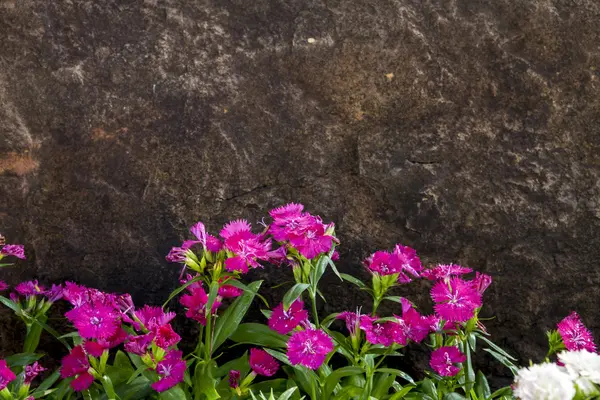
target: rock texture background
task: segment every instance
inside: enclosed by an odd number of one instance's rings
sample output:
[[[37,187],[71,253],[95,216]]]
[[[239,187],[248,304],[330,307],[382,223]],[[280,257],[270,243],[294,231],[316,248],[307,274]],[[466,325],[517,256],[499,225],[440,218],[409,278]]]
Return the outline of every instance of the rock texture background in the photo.
[[[0,230],[12,241],[26,244],[30,260],[2,275],[12,283],[35,276],[46,283],[68,279],[114,291],[131,290],[137,301],[158,303],[175,286],[179,268],[163,261],[170,247],[186,237],[186,227],[201,219],[215,232],[230,217],[259,221],[269,208],[293,200],[336,222],[342,242],[340,269],[361,274],[360,260],[373,251],[399,242],[415,247],[426,263],[457,262],[493,275],[495,282],[487,293],[486,313],[498,316],[487,324],[498,342],[525,359],[538,359],[545,354],[544,332],[574,308],[600,338],[600,59],[600,4],[595,0],[252,0],[116,0],[90,1],[0,0]],[[352,307],[365,298],[330,278],[328,311]],[[10,352],[21,333],[4,313],[0,349]],[[415,283],[402,292],[427,308],[427,283]],[[271,283],[280,282],[287,271],[269,270],[256,274]]]

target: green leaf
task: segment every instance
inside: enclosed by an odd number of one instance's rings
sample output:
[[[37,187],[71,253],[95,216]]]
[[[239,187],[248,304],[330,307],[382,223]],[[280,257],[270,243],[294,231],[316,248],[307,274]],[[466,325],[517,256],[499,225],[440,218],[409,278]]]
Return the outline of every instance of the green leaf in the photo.
[[[148,369],[148,366],[144,365],[141,365],[131,374],[126,383],[129,384],[133,381],[141,374]]]
[[[386,296],[382,298],[384,299],[382,300],[394,301],[392,302],[401,303],[399,304],[403,303],[401,301],[402,297],[398,296]]]
[[[60,338],[60,334],[55,330],[44,322],[36,318],[34,318],[33,322],[37,324],[40,326],[58,340],[70,351],[71,347],[65,340]]]
[[[430,380],[430,379],[426,378],[421,382],[421,388],[423,392],[429,396],[434,399],[438,398],[437,390],[434,383]]]
[[[0,268],[2,267],[6,267],[14,265],[13,263],[0,263]]]
[[[503,355],[503,356],[512,361],[517,361],[517,359],[510,355],[505,351],[494,343],[482,335],[477,335],[479,338],[483,340],[496,352]]]
[[[362,289],[367,288],[367,286],[360,280],[348,274],[342,273],[339,275],[341,276],[343,280],[347,281],[357,286]]]
[[[237,343],[247,343],[266,347],[277,348],[285,348],[287,345],[287,341],[288,337],[277,333],[266,326],[262,324],[254,323],[245,323],[239,325],[235,332],[231,335],[230,339]]]
[[[255,295],[262,283],[262,281],[258,281],[250,284],[249,287],[251,291],[246,292],[235,300],[217,320],[214,330],[212,348],[214,352],[225,342],[238,327],[242,321],[254,299]]]
[[[246,351],[242,356],[234,360],[228,362],[219,367],[214,371],[214,375],[217,379],[228,375],[229,371],[236,370],[240,371],[242,377],[250,370],[248,353]]]
[[[206,318],[210,318],[212,311],[213,306],[216,299],[218,295],[218,291],[220,286],[218,282],[213,282],[210,286],[209,294],[207,302],[205,308],[205,316]]]
[[[267,308],[270,308],[269,304],[265,298],[261,295],[258,293],[258,289],[256,290],[252,290],[252,288],[237,280],[230,280],[225,283],[229,285],[236,287],[243,290],[247,293],[251,293],[253,294],[261,300]]]
[[[380,368],[375,371],[376,372],[389,373],[395,375],[404,379],[412,384],[415,384],[414,380],[407,374],[401,370],[388,368]]]
[[[79,333],[76,331],[74,331],[60,336],[61,339],[71,338],[75,338],[79,337]]]
[[[475,383],[475,391],[478,397],[482,399],[486,399],[490,397],[491,393],[489,385],[487,380],[484,374],[480,371],[478,371],[476,376]]]
[[[380,373],[375,380],[373,386],[373,390],[371,396],[378,399],[382,398],[389,393],[396,378],[395,376],[387,373]]]
[[[167,299],[162,306],[163,310],[166,307],[171,300],[184,290],[191,285],[197,282],[202,280],[202,276],[198,275],[173,291],[171,293]]]
[[[490,399],[493,399],[498,398],[504,396],[511,396],[512,394],[512,389],[509,387],[505,387],[496,391],[491,395]]]
[[[0,296],[0,302],[12,310],[18,315],[20,316],[21,314],[21,309],[20,305],[7,298]]]
[[[467,343],[465,343],[466,363],[466,372],[465,393],[469,393],[473,387],[475,380],[475,373],[472,365],[471,352],[469,348],[470,345]]]
[[[474,352],[476,352],[476,337],[474,333],[470,333],[467,339],[470,349]]]
[[[289,400],[293,396],[295,392],[298,388],[296,387],[292,387],[288,389],[279,396],[278,400]]]
[[[311,400],[318,400],[319,398],[317,390],[320,386],[318,377],[313,371],[301,366],[290,367],[288,366],[284,366],[284,370],[290,375],[295,378],[293,378],[298,384],[301,389],[308,394]]]
[[[113,366],[123,369],[128,369],[132,371],[133,371],[133,367],[129,359],[126,354],[122,351],[118,350],[115,356],[115,358],[113,362]]]
[[[186,396],[184,391],[183,391],[179,385],[178,385],[164,392],[160,393],[159,398],[161,400],[186,400]]]
[[[117,400],[118,398],[114,390],[114,387],[112,381],[108,375],[104,375],[103,377],[102,375],[101,382],[103,387],[108,398],[108,400]]]
[[[33,394],[34,397],[37,398],[36,393],[40,392],[39,393],[40,396],[47,390],[51,388],[54,384],[60,377],[60,371],[56,371],[53,373],[43,381],[42,382],[36,389],[35,387],[35,391]]]
[[[322,399],[326,400],[332,394],[340,379],[344,377],[361,374],[365,371],[362,368],[353,366],[348,366],[336,370],[331,373],[325,380],[322,393]]]
[[[501,354],[492,350],[488,348],[484,348],[483,350],[491,354],[494,358],[500,362],[510,370],[513,374],[513,375],[517,375],[518,374],[518,370],[516,366],[507,358]]]
[[[286,391],[287,387],[287,379],[274,379],[270,380],[264,381],[251,385],[249,388],[254,392],[270,393],[272,389],[276,393],[281,393]]]
[[[139,376],[131,382],[122,385],[116,388],[117,394],[124,400],[144,400],[149,398],[154,391],[151,387],[151,381],[143,376]]]
[[[5,360],[10,367],[25,366],[34,362],[40,359],[44,354],[28,353],[17,353],[19,354],[14,354],[5,358]]]
[[[415,388],[415,386],[413,385],[408,385],[401,388],[401,389],[391,396],[389,400],[394,400],[403,399],[405,395],[407,395],[411,390]]]
[[[287,310],[294,301],[299,298],[302,294],[310,285],[305,283],[297,283],[291,288],[287,291],[283,298],[284,309]]]
[[[356,398],[362,394],[363,390],[363,388],[355,385],[351,385],[345,384],[344,385],[340,391],[335,395],[334,399],[337,400],[348,400]]]
[[[214,362],[207,363],[203,361],[197,363],[194,375],[194,394],[197,399],[206,397],[206,400],[215,400],[220,398],[220,396],[216,390],[216,380],[213,378]],[[181,398],[185,400],[185,397]]]
[[[457,393],[448,393],[444,395],[443,399],[446,400],[465,400],[467,399],[463,396]]]

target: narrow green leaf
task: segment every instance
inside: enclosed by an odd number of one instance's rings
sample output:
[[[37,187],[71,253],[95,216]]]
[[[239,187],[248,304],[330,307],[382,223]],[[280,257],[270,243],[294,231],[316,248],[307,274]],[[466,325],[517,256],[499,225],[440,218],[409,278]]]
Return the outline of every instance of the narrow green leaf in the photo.
[[[510,369],[513,374],[513,375],[517,375],[518,371],[517,367],[507,358],[503,355],[495,351],[488,348],[484,348],[483,350],[491,354],[497,360],[508,368]]]
[[[352,366],[348,366],[336,370],[331,373],[325,380],[322,393],[322,399],[324,400],[328,399],[333,392],[335,388],[338,384],[341,378],[361,374],[364,372],[362,368]]]
[[[16,303],[9,299],[2,296],[0,296],[0,302],[12,310],[18,315],[21,315],[21,307]]]
[[[373,385],[372,397],[379,399],[383,398],[384,396],[388,394],[396,378],[395,376],[387,373],[378,373]]]
[[[220,286],[218,282],[213,282],[210,286],[209,294],[205,309],[205,316],[206,318],[210,318],[212,311],[213,306],[217,296],[218,296],[218,291]]]
[[[294,301],[299,298],[302,294],[310,285],[303,283],[297,283],[291,288],[287,291],[283,298],[284,309],[287,310]]]
[[[430,379],[426,378],[421,382],[421,388],[423,392],[429,396],[434,399],[438,398],[437,390],[434,383],[430,380]]]
[[[171,293],[167,299],[162,306],[163,310],[168,304],[168,303],[180,293],[188,287],[193,284],[202,280],[202,276],[198,275],[173,291]]]
[[[254,323],[245,323],[239,325],[235,332],[230,337],[231,340],[237,343],[245,343],[274,348],[286,348],[288,337],[277,333],[266,326],[262,324]]]
[[[14,354],[6,357],[5,360],[10,367],[25,366],[34,362],[40,359],[44,354],[28,353],[17,353],[19,354]]]
[[[145,365],[140,365],[131,375],[129,379],[128,379],[126,383],[129,384],[133,381],[141,374],[146,370],[149,368]]]
[[[255,296],[262,283],[262,281],[258,281],[250,284],[249,287],[250,291],[246,292],[235,300],[217,320],[214,330],[212,348],[214,352],[223,344],[240,325]]]
[[[186,400],[186,396],[184,391],[183,391],[179,385],[176,386],[164,392],[160,393],[159,398],[161,400]],[[220,397],[215,397],[218,398]]]
[[[225,377],[231,370],[236,370],[240,371],[241,376],[243,376],[250,370],[248,353],[246,351],[242,356],[234,360],[228,362],[224,364],[217,368],[214,372],[214,377],[217,378]]]
[[[414,380],[406,373],[402,371],[397,369],[385,368],[380,368],[376,370],[376,372],[389,373],[395,375],[404,379],[412,384],[415,384]]]
[[[412,385],[408,385],[403,387],[394,394],[391,396],[389,400],[394,400],[403,399],[405,395],[407,395],[410,391],[416,387],[417,386]]]
[[[484,374],[480,371],[478,371],[476,376],[475,383],[475,391],[478,397],[482,399],[487,399],[491,396],[491,392],[487,379]]]
[[[382,300],[394,301],[392,302],[401,303],[399,304],[403,303],[401,301],[402,297],[398,296],[386,296],[382,298],[384,299]]]
[[[116,395],[112,381],[108,375],[104,375],[101,380],[102,385],[108,398],[108,400],[117,400],[119,397]]]
[[[511,396],[512,394],[512,389],[509,387],[505,387],[496,391],[491,395],[490,399],[493,399],[498,398],[504,396]]]
[[[503,355],[503,356],[512,361],[517,361],[517,359],[510,355],[504,350],[491,341],[489,339],[482,335],[477,335],[479,338],[483,340],[496,352]]]
[[[448,393],[444,395],[443,400],[466,400],[466,397],[463,396],[457,393]]]
[[[238,288],[243,290],[248,293],[252,293],[262,301],[267,308],[270,308],[269,304],[265,298],[256,291],[253,291],[252,288],[237,280],[230,280],[225,283],[228,285],[234,286]]]
[[[357,286],[362,289],[368,287],[362,281],[348,274],[342,273],[340,273],[340,275],[344,280],[349,282]]]
[[[70,351],[72,347],[63,339],[59,337],[61,336],[59,333],[44,322],[40,321],[40,320],[36,318],[32,321],[40,326],[58,340]]]

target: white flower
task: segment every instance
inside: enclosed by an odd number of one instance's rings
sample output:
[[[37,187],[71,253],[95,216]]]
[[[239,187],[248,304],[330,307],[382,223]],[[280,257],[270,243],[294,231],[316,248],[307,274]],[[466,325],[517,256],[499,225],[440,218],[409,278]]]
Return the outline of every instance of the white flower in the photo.
[[[520,400],[570,400],[575,396],[576,392],[573,379],[567,372],[565,368],[560,367],[555,364],[543,363],[526,368],[520,369],[515,380],[515,387],[514,393]]]
[[[561,352],[558,356],[559,360],[564,364],[567,371],[573,378],[580,389],[584,394],[589,395],[597,392],[597,388],[592,383],[600,384],[600,355],[584,350],[579,350],[577,351],[567,351]]]

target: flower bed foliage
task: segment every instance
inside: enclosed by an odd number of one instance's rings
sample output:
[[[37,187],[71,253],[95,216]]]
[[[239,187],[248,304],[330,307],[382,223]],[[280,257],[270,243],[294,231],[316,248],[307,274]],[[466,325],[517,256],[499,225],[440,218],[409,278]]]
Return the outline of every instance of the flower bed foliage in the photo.
[[[425,269],[414,249],[401,245],[375,252],[363,262],[372,279],[367,283],[336,269],[338,239],[333,225],[305,211],[302,205],[292,203],[270,211],[271,222],[256,233],[246,220],[229,221],[216,237],[208,233],[200,221],[189,229],[194,238],[171,250],[166,260],[181,265],[180,285],[161,306],[135,306],[129,294],[111,294],[69,282],[47,288],[34,281],[19,283],[8,297],[0,296],[0,301],[23,321],[26,333],[22,352],[0,361],[0,399],[17,399],[221,399],[386,399],[458,400],[463,399],[599,399],[600,359],[591,335],[575,312],[559,323],[556,330],[548,333],[550,349],[543,363],[519,370],[513,357],[492,342],[478,315],[483,304],[482,297],[493,278],[477,271],[470,280],[471,269],[448,263]],[[316,303],[325,301],[318,282],[328,272],[370,294],[373,304],[320,317]],[[253,268],[288,268],[295,281],[279,304],[270,306],[259,293],[262,281],[244,282],[244,275]],[[472,364],[476,350],[484,351],[517,375],[514,384],[491,393],[486,377]],[[430,353],[430,367],[419,382],[389,362],[404,353],[409,342],[425,346]],[[167,308],[176,300],[185,308],[185,316],[200,326],[195,349],[186,355],[178,348],[181,338],[170,325],[176,315]],[[430,280],[434,314],[422,315],[409,300],[395,294],[416,278]],[[68,351],[58,371],[46,371],[37,348],[43,332],[53,335]],[[48,323],[48,311],[56,301],[66,301],[72,306],[65,316],[74,329],[67,333],[56,332]],[[255,300],[262,304],[265,323],[243,323],[246,312]],[[23,246],[5,244],[1,237],[0,259],[25,258]],[[224,363],[219,360],[225,350],[242,344],[239,358]],[[378,315],[381,302],[395,304],[396,314]],[[330,328],[336,319],[346,323],[343,332]],[[5,292],[10,288],[0,280],[0,290]]]

